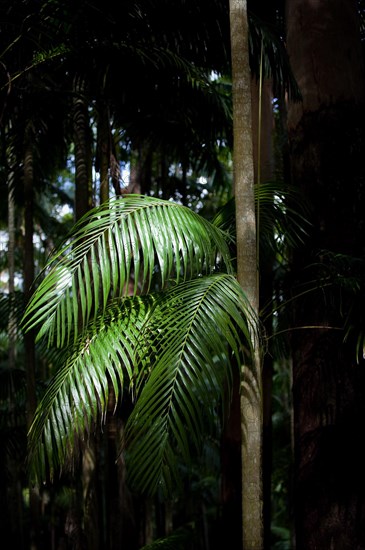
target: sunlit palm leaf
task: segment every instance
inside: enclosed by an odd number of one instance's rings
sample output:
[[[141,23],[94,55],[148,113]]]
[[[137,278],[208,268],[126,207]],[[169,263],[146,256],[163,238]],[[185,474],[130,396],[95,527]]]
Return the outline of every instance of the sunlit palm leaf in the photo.
[[[218,259],[226,265],[225,269],[230,270],[230,259],[223,233],[201,217],[181,205],[155,198],[130,195],[123,199],[114,199],[88,213],[75,227],[66,243],[55,251],[41,276],[44,277],[27,308],[24,323],[25,329],[39,327],[38,338],[47,333],[50,345],[54,341],[59,348],[69,342],[71,337],[75,343],[79,334],[87,324],[105,310],[108,301],[129,293],[148,292],[156,279],[157,288],[164,288],[173,277],[177,282],[197,275],[211,273],[214,269]]]
[[[53,471],[64,464],[77,450],[79,440],[84,440],[90,428],[99,418],[102,423],[107,409],[110,382],[117,402],[125,386],[133,385],[134,366],[138,361],[138,353],[144,354],[144,345],[138,334],[154,300],[150,297],[127,297],[119,303],[110,304],[102,318],[91,324],[75,346],[65,350],[66,360],[57,371],[37,409],[29,434],[29,459],[35,478],[43,479],[47,471],[52,476]]]
[[[137,389],[142,388],[127,425],[127,438],[129,454],[128,468],[131,479],[143,491],[154,493],[159,487],[168,492],[178,480],[176,453],[180,454],[187,463],[189,462],[191,445],[198,449],[203,438],[207,418],[214,418],[214,409],[223,396],[224,388],[231,382],[230,359],[232,353],[242,359],[243,343],[249,346],[250,337],[247,319],[252,319],[249,306],[240,286],[231,275],[217,274],[180,284],[164,293],[157,302],[143,330],[151,337],[150,344],[154,349],[154,363],[146,378],[146,371],[141,367],[137,381]]]
[[[241,288],[231,273],[230,259],[225,233],[184,207],[166,201],[130,195],[127,199],[116,199],[93,211],[79,222],[65,245],[55,252],[27,310],[25,318],[25,329],[42,325],[38,337],[48,333],[48,342],[64,348],[65,362],[60,365],[39,406],[29,433],[29,458],[36,476],[40,478],[68,462],[97,420],[105,420],[111,386],[117,403],[122,390],[129,387],[138,398],[128,426],[127,448],[131,461],[131,478],[142,489],[152,493],[162,484],[166,491],[179,480],[175,462],[177,451],[188,463],[192,446],[198,449],[203,436],[206,417],[215,418],[217,406],[230,379],[229,361],[232,353],[240,358],[249,340],[250,309]],[[227,273],[212,273],[223,266]],[[157,294],[151,294],[151,290],[162,290]]]
[[[110,381],[117,401],[126,386],[137,394],[136,405],[129,424],[128,437],[131,477],[141,489],[153,492],[162,484],[166,491],[178,482],[176,452],[180,453],[188,464],[192,445],[198,449],[207,428],[207,418],[215,418],[216,409],[231,378],[229,363],[232,352],[241,358],[244,350],[242,345],[249,342],[247,319],[250,315],[250,308],[238,283],[231,275],[217,274],[183,283],[157,296],[127,297],[110,305],[102,318],[91,324],[71,353],[56,374],[38,408],[29,433],[29,458],[35,479],[44,479],[46,472],[51,475],[77,452],[80,440],[85,440],[87,434],[98,418],[102,422],[107,408]]]

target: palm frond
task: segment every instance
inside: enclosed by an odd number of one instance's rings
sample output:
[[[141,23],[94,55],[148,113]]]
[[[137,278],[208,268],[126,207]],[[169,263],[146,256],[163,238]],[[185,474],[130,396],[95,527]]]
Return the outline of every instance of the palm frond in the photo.
[[[251,12],[250,11],[249,16],[250,31],[249,34],[249,46],[250,64],[252,72],[258,79],[260,72],[260,60],[262,51],[263,74],[267,77],[272,79],[274,93],[282,95],[287,92],[291,100],[298,101],[302,99],[300,90],[292,71],[283,38],[283,32],[278,25],[269,24],[265,22]]]
[[[186,528],[184,529],[180,529],[163,538],[159,538],[147,545],[142,547],[141,550],[183,550],[190,547],[194,544],[194,534],[191,529]]]
[[[310,226],[308,211],[304,198],[296,189],[279,182],[267,182],[254,186],[256,209],[261,252],[265,254],[273,251],[281,254],[286,246],[296,247],[302,244],[307,236]],[[233,196],[217,213],[211,222],[235,239],[235,200]]]
[[[222,399],[225,388],[231,384],[230,358],[232,353],[242,360],[243,345],[250,346],[249,324],[253,321],[250,307],[241,288],[233,276],[225,274],[217,274],[206,277],[201,277],[170,289],[161,295],[142,331],[150,336],[149,344],[153,350],[153,362],[148,371],[140,367],[137,382],[138,399],[127,423],[126,434],[128,454],[128,471],[131,481],[141,490],[152,494],[159,488],[168,493],[179,480],[176,457],[177,452],[189,464],[191,457],[191,445],[198,450],[203,437],[207,418],[214,418],[219,403]]]
[[[206,418],[214,418],[226,387],[230,387],[231,373],[229,364],[232,353],[241,358],[244,351],[243,344],[250,345],[248,322],[251,317],[250,307],[240,286],[232,275],[216,274],[183,283],[157,295],[127,297],[113,302],[108,306],[104,315],[91,323],[76,345],[65,351],[67,360],[58,370],[39,405],[29,432],[29,460],[33,478],[40,480],[69,464],[98,418],[103,423],[108,405],[109,387],[111,382],[117,403],[126,388],[138,397],[127,427],[128,464],[132,481],[141,489],[153,493],[162,485],[167,492],[178,480],[176,453],[180,453],[188,464],[190,460],[190,446],[198,449],[207,425]]]
[[[29,460],[34,476],[40,480],[67,464],[99,419],[102,424],[106,417],[110,388],[120,402],[123,389],[128,388],[137,399],[127,426],[126,437],[131,480],[142,490],[153,494],[161,485],[167,492],[178,480],[176,452],[189,464],[192,448],[198,449],[203,436],[206,417],[214,419],[231,376],[229,364],[232,354],[240,361],[250,346],[250,331],[256,322],[244,293],[234,277],[225,233],[185,207],[167,201],[138,195],[113,200],[92,211],[77,224],[66,243],[54,252],[26,311],[24,322],[25,330],[42,325],[37,336],[48,335],[48,348],[54,344],[62,361],[37,410],[29,432]]]
[[[130,294],[148,292],[154,283],[159,288],[165,288],[173,278],[176,282],[212,272],[219,261],[223,263],[227,271],[231,270],[229,252],[222,232],[203,218],[183,206],[164,200],[136,195],[130,195],[123,199],[113,199],[88,213],[74,228],[65,243],[54,252],[41,276],[41,282],[27,307],[23,323],[26,330],[35,327],[39,328],[38,339],[47,333],[49,344],[55,343],[60,348],[72,338],[75,343],[79,335],[92,319],[96,319],[105,309],[109,300]]]
[[[365,259],[329,250],[319,250],[318,255],[318,262],[311,265],[316,277],[316,287],[323,294],[325,288],[326,302],[327,306],[336,311],[338,318],[343,327],[344,335],[344,342],[354,351],[354,355],[358,363],[363,363],[365,358],[365,318],[364,314],[365,304],[364,296],[365,282]]]
[[[120,398],[125,385],[133,386],[134,366],[137,362],[139,352],[144,353],[143,345],[140,341],[139,332],[153,301],[151,296],[146,297],[128,297],[120,302],[116,301],[110,304],[103,316],[89,325],[77,343],[64,350],[65,361],[61,363],[38,407],[32,424],[29,431],[29,462],[32,475],[35,479],[42,480],[47,475],[53,476],[54,472],[76,454],[80,442],[85,440],[89,431],[99,417],[101,425],[105,419],[109,395],[109,383],[111,383],[116,401]],[[137,350],[136,341],[140,342]]]
[[[257,209],[259,208],[258,225],[260,236],[260,242],[263,249],[271,248],[271,250],[282,252],[285,247],[295,248],[303,244],[308,235],[310,225],[308,213],[308,208],[305,197],[295,188],[279,182],[274,182],[268,181],[255,187]]]

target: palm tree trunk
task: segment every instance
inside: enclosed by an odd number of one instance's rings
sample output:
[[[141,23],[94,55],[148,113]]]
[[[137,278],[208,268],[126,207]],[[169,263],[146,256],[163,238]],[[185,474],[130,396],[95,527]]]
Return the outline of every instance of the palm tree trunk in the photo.
[[[24,256],[24,289],[26,304],[29,300],[32,292],[31,287],[34,280],[34,258],[33,235],[33,155],[31,142],[27,141],[24,159]],[[27,409],[28,426],[30,425],[36,408],[35,359],[35,354],[34,331],[29,331],[24,335],[28,394]]]
[[[1,465],[2,470],[5,474],[1,476],[1,486],[0,497],[3,513],[3,527],[0,531],[2,536],[11,536],[13,543],[22,550],[25,546],[25,538],[23,500],[22,489],[23,489],[19,474],[20,468],[13,456],[10,456],[8,452]],[[8,328],[8,367],[11,372],[16,368],[17,318],[16,314],[15,291],[15,201],[14,197],[15,175],[15,158],[11,147],[8,156],[8,166],[9,170],[7,183],[8,187],[8,247],[7,251],[8,269],[8,291],[9,305]],[[17,406],[15,399],[14,385],[12,383],[12,390],[14,397],[9,399],[9,427],[15,425],[16,419],[15,411]],[[13,473],[9,478],[9,472]]]
[[[255,180],[256,185],[272,180],[274,172],[273,137],[272,81],[264,77],[262,69],[262,61],[261,59],[260,76],[259,80],[253,79],[251,85],[252,107],[253,149]],[[264,542],[264,549],[271,547],[271,483],[272,461],[272,395],[273,357],[271,353],[266,353],[262,360],[262,401],[263,423],[262,460]],[[259,307],[260,311],[272,302],[273,288],[273,272],[274,256],[266,252],[265,257],[257,249],[257,263],[260,274],[259,297]],[[260,205],[258,201],[256,211],[257,248],[259,247],[260,219]],[[272,320],[271,315],[264,324],[264,329],[267,334],[272,334]]]
[[[34,201],[33,194],[33,181],[34,177],[33,168],[33,156],[32,137],[26,132],[24,162],[24,291],[26,304],[28,302],[32,293],[31,287],[34,280],[34,257],[33,234],[34,230],[33,225]],[[27,391],[27,426],[30,427],[36,408],[37,401],[36,394],[36,369],[35,346],[35,338],[34,331],[30,330],[24,334],[24,342],[26,367]],[[35,550],[38,546],[39,532],[39,520],[40,508],[39,495],[33,486],[29,486],[29,493],[30,523],[30,546],[31,550]]]
[[[219,538],[218,548],[226,545],[232,550],[240,550],[242,547],[242,500],[241,473],[242,469],[241,446],[241,416],[240,393],[240,373],[238,368],[234,368],[233,373],[233,388],[229,410],[229,414],[225,420],[221,441],[221,511],[220,524],[217,535]]]
[[[259,304],[257,261],[256,224],[254,192],[254,173],[251,106],[251,80],[248,50],[248,37],[247,4],[246,0],[230,0],[230,14],[233,88],[234,174],[234,189],[236,200],[237,262],[238,279],[248,298],[253,310],[257,315]],[[252,341],[254,352],[251,366],[242,366],[241,391],[242,464],[242,502],[243,546],[245,550],[263,548],[262,462],[262,428],[261,371],[259,347],[253,330]]]
[[[73,114],[75,153],[75,165],[76,169],[75,178],[75,221],[79,220],[92,206],[92,170],[91,147],[91,141],[88,110],[84,94],[85,90],[85,85],[82,79],[76,79],[75,88],[75,94]]]
[[[98,159],[100,178],[100,202],[101,204],[105,202],[109,199],[109,176],[108,178],[110,159],[110,134],[108,108],[102,100],[99,107],[98,128]]]
[[[8,271],[9,275],[8,288],[10,304],[8,326],[9,353],[8,360],[10,369],[15,369],[16,351],[16,326],[15,303],[15,213],[14,190],[14,176],[13,163],[10,161],[10,168],[8,180],[8,250],[7,254],[8,262]]]

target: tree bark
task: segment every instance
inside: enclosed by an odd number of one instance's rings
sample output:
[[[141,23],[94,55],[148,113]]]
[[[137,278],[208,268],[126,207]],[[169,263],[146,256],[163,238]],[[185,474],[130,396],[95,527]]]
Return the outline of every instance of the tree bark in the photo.
[[[287,3],[287,45],[293,71],[302,92],[302,104],[288,104],[288,121],[291,174],[293,183],[302,188],[313,206],[313,231],[305,251],[293,258],[298,285],[304,281],[302,275],[308,265],[323,262],[324,255],[319,252],[327,249],[340,254],[364,256],[364,224],[365,192],[363,158],[365,142],[364,77],[356,1],[335,0],[331,1],[291,0]],[[339,303],[335,309],[328,301],[312,300],[308,297],[295,305],[295,326],[322,325],[324,329],[296,331],[293,337],[293,387],[295,466],[295,514],[297,550],[328,548],[336,550],[365,548],[365,542],[365,478],[363,466],[365,454],[359,442],[359,425],[365,421],[363,365],[356,365],[354,351],[343,346],[343,334],[332,331],[329,326],[342,326]]]
[[[236,200],[237,262],[237,272],[238,280],[243,288],[254,311],[257,315],[259,304],[256,235],[256,223],[254,193],[254,174],[251,103],[251,79],[248,50],[248,37],[247,4],[245,0],[230,0],[230,18],[232,63],[234,148],[233,153],[234,175],[234,189]],[[253,549],[258,550],[263,548],[262,463],[262,417],[261,386],[261,369],[258,342],[252,329],[252,341],[254,352],[251,366],[242,366],[241,389],[242,469],[242,502],[243,546],[244,550]]]
[[[97,142],[98,152],[98,164],[97,171],[99,171],[100,177],[100,205],[109,199],[109,170],[111,154],[110,140],[109,111],[107,106],[103,100],[101,100],[99,105],[98,122],[98,138]]]
[[[14,189],[14,164],[12,158],[10,158],[9,166],[8,187],[8,250],[7,254],[8,262],[8,271],[9,277],[8,284],[8,288],[10,304],[9,310],[8,329],[9,350],[8,359],[10,369],[14,369],[16,365],[16,340],[17,324],[15,308],[15,212]]]
[[[15,277],[16,228],[15,199],[14,194],[15,186],[15,171],[16,163],[13,148],[9,146],[7,157],[8,178],[7,176],[8,200],[8,246],[7,250],[8,272],[8,289],[9,309],[7,330],[8,338],[8,367],[11,383],[11,389],[9,387],[7,424],[9,431],[17,422],[19,405],[17,401],[19,394],[13,380],[13,371],[17,366],[17,358],[16,347],[18,335],[17,316],[16,310]],[[14,545],[23,550],[26,545],[25,541],[24,512],[21,476],[22,468],[17,453],[13,454],[9,453],[8,444],[5,443],[0,461],[1,474],[0,479],[0,505],[2,512],[2,523],[0,527],[0,539],[10,537]],[[3,400],[5,403],[5,394]]]
[[[261,70],[259,81],[254,77],[251,87],[252,107],[253,150],[255,185],[259,185],[273,180],[274,170],[273,135],[274,121],[272,103],[273,96],[271,79],[264,78]],[[262,455],[263,511],[264,533],[264,548],[270,549],[271,545],[271,482],[272,460],[272,393],[273,357],[271,353],[267,353],[262,358],[262,420],[263,428]],[[259,294],[259,307],[260,311],[272,302],[273,290],[273,272],[274,256],[266,250],[264,256],[258,248],[257,253],[257,262],[260,275]],[[256,215],[257,247],[259,247],[260,221],[260,204],[258,200],[256,207]],[[267,334],[272,334],[272,317],[270,316],[264,324],[264,329]]]
[[[81,78],[75,85],[75,94],[73,116],[74,132],[75,154],[75,220],[77,221],[92,207],[92,178],[91,141],[88,110],[84,94],[85,86]]]
[[[287,37],[287,44],[290,62],[296,80],[303,96],[303,101],[291,104],[288,114],[288,125],[291,130],[298,125],[305,113],[314,112],[318,110],[320,106],[335,104],[349,100],[358,104],[363,103],[364,95],[364,75],[357,6],[357,0],[335,0],[329,4],[327,0],[287,0],[286,5]]]
[[[33,182],[34,178],[33,161],[33,149],[31,132],[25,131],[24,171],[23,173],[24,183],[24,294],[25,300],[27,304],[31,297],[32,291],[31,289],[34,279],[35,272],[34,267],[34,252],[33,237],[34,229],[33,225],[34,207],[34,199]],[[33,419],[37,404],[36,391],[36,368],[35,345],[35,337],[34,330],[30,330],[24,334],[24,350],[27,387],[27,428],[29,428]],[[31,550],[36,550],[39,544],[40,530],[39,522],[40,516],[40,501],[38,491],[30,484],[29,491],[30,529],[30,546]]]

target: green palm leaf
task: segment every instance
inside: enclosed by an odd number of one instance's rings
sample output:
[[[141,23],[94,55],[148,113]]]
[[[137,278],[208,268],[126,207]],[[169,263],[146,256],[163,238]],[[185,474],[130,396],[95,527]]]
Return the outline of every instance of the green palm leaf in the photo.
[[[285,247],[289,246],[293,248],[303,244],[308,235],[310,227],[308,206],[305,197],[296,189],[280,182],[266,182],[254,186],[256,210],[261,249],[264,255],[273,252],[282,254]],[[213,225],[229,233],[235,240],[235,198],[233,197],[217,212],[212,221]]]
[[[167,536],[163,538],[159,538],[153,541],[153,542],[142,547],[141,550],[183,550],[189,547],[193,547],[194,543],[194,533],[187,528],[178,530]]]
[[[178,481],[176,453],[181,454],[186,462],[190,463],[191,445],[198,450],[207,428],[207,419],[215,419],[218,405],[231,378],[229,363],[232,352],[241,358],[244,350],[242,343],[250,344],[247,320],[250,310],[244,294],[233,276],[225,274],[216,274],[183,283],[157,296],[126,297],[109,305],[104,316],[90,324],[78,343],[66,352],[67,360],[58,370],[39,405],[29,432],[29,459],[33,477],[41,481],[47,473],[52,477],[55,471],[70,461],[98,418],[103,422],[108,404],[110,382],[117,402],[126,387],[138,397],[127,427],[128,463],[131,479],[141,490],[153,493],[162,485],[166,492]]]
[[[111,383],[117,403],[126,384],[133,388],[134,365],[138,363],[138,353],[145,355],[144,345],[139,336],[141,328],[153,302],[152,296],[145,297],[127,297],[121,303],[115,302],[111,303],[102,317],[89,325],[77,343],[65,350],[66,361],[60,365],[44,396],[39,404],[32,424],[29,431],[29,460],[33,474],[36,479],[44,479],[46,472],[52,477],[54,471],[76,453],[80,441],[85,440],[88,432],[97,419],[105,420],[109,394],[109,387]]]
[[[259,79],[260,71],[260,66],[261,48],[263,53],[262,58],[262,69],[265,76],[272,79],[274,93],[282,96],[286,91],[293,101],[300,101],[302,97],[299,87],[296,81],[291,68],[285,44],[282,38],[283,34],[285,34],[278,24],[272,25],[266,23],[251,12],[249,15],[249,51],[251,69],[254,75]]]
[[[231,381],[230,360],[232,352],[242,361],[243,342],[250,346],[249,324],[252,320],[249,306],[241,288],[233,276],[225,274],[217,274],[180,284],[161,295],[142,331],[149,335],[149,344],[154,350],[154,362],[147,374],[142,365],[137,379],[138,398],[127,424],[126,435],[129,457],[128,463],[130,479],[142,490],[152,494],[161,486],[167,493],[179,480],[176,456],[178,452],[188,464],[191,454],[190,449],[192,444],[198,451],[207,425],[207,418],[214,418],[216,409],[226,387]]]
[[[47,334],[49,343],[61,347],[70,342],[71,337],[75,343],[83,329],[104,310],[109,300],[123,296],[129,293],[148,292],[156,281],[157,288],[165,288],[173,278],[177,282],[202,274],[211,273],[218,261],[225,263],[225,269],[230,270],[230,257],[223,233],[201,217],[183,206],[155,198],[130,195],[123,199],[114,199],[90,212],[76,225],[65,244],[55,251],[41,275],[43,279],[28,305],[24,319],[24,329],[39,327],[38,338]]]
[[[63,466],[76,454],[80,442],[85,440],[89,431],[99,417],[102,423],[107,410],[110,381],[117,401],[126,385],[138,397],[127,427],[127,438],[131,479],[140,489],[153,493],[162,485],[167,492],[178,479],[176,453],[180,453],[189,464],[191,444],[198,449],[207,428],[206,418],[215,418],[217,406],[231,380],[230,357],[232,352],[240,358],[244,350],[241,343],[250,341],[247,319],[250,315],[250,309],[244,294],[233,276],[226,274],[217,274],[180,284],[159,295],[128,297],[110,304],[101,318],[91,323],[77,344],[66,351],[67,360],[58,370],[39,405],[29,433],[29,459],[34,477],[39,480]]]
[[[126,438],[131,480],[142,490],[153,494],[161,485],[167,492],[178,479],[176,452],[189,462],[192,448],[198,449],[203,438],[207,417],[215,421],[218,405],[232,377],[229,366],[232,353],[240,360],[251,340],[249,332],[255,323],[243,291],[233,276],[225,233],[185,207],[164,200],[130,195],[125,199],[115,199],[92,211],[77,224],[64,245],[54,252],[24,316],[25,330],[41,325],[37,338],[47,334],[49,349],[55,344],[59,351],[53,356],[63,358],[39,405],[29,432],[29,460],[35,476],[40,479],[68,463],[97,421],[105,421],[111,388],[119,404],[124,390],[128,389],[137,400],[127,427]],[[214,273],[218,268],[227,272]]]

